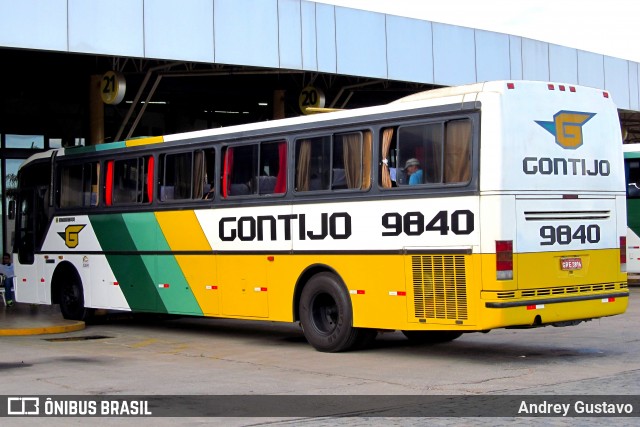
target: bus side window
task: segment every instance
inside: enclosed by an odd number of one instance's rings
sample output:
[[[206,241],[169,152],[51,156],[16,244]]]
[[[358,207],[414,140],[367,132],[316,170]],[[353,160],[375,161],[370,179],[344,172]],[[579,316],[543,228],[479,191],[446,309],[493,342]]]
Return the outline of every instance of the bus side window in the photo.
[[[257,190],[260,195],[277,193],[280,194],[286,192],[286,141],[279,141],[277,142],[268,142],[260,144],[260,162],[259,173],[254,181],[257,185]]]
[[[192,198],[192,182],[193,152],[182,152],[184,153],[164,154],[159,157],[160,165],[159,179],[160,181],[159,196],[161,201],[182,200]]]
[[[60,192],[59,206],[63,208],[66,207],[89,207],[98,205],[98,186],[99,166],[99,162],[89,162],[87,163],[64,166],[61,169],[59,178]]]
[[[365,190],[369,188],[371,183],[372,135],[369,131],[362,132],[358,131],[318,137],[301,139],[296,141],[296,182],[295,187],[298,192],[326,190],[335,190],[350,189]]]
[[[422,124],[399,127],[397,137],[398,159],[397,182],[400,186],[442,182],[443,128],[442,123]]]
[[[225,152],[225,157],[223,181],[223,197],[248,195],[257,193],[257,185],[255,185],[257,175],[258,163],[258,152],[259,144],[253,144],[249,145],[228,147]]]
[[[113,161],[113,174],[111,203],[116,204],[149,203],[152,192],[148,185],[152,184],[153,174],[153,156],[148,156],[147,158],[141,157]]]
[[[398,160],[399,169],[397,175],[397,181],[399,185],[433,184],[452,184],[469,182],[471,175],[471,153],[472,131],[471,120],[467,119],[452,120],[399,127],[397,134]],[[382,155],[384,159],[386,145],[390,147],[393,141],[393,129],[386,129],[383,133],[383,148]],[[385,178],[386,172],[382,174],[383,188],[388,188],[391,172],[389,170],[389,178]]]
[[[626,164],[627,174],[627,193],[628,197],[633,198],[640,197],[640,160],[627,160]]]
[[[295,190],[300,192],[324,190],[328,190],[330,183],[329,174],[331,166],[331,136],[323,136],[320,137],[300,139],[295,142],[296,162]]]

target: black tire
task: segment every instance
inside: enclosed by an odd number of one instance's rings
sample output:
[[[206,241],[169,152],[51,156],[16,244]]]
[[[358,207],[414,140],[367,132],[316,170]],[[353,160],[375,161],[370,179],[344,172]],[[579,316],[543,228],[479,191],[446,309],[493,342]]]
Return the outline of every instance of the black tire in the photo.
[[[78,277],[73,278],[69,278],[63,282],[60,288],[59,299],[61,312],[64,318],[70,320],[87,321],[91,319],[93,315],[93,309],[86,308],[84,304],[84,297],[82,285]]]
[[[324,352],[340,352],[363,347],[371,343],[377,334],[376,330],[352,327],[353,315],[350,297],[346,289],[337,276],[331,273],[323,272],[313,276],[302,291],[300,303],[300,319],[304,334],[307,340],[316,350]]]
[[[418,344],[432,344],[448,342],[452,341],[460,337],[464,333],[457,331],[401,331],[411,342]]]

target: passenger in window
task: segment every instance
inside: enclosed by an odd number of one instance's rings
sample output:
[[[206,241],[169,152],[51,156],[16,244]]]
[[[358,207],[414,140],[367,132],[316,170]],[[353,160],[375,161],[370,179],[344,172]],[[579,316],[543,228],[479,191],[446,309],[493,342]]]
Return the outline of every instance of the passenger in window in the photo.
[[[215,189],[214,184],[212,181],[211,183],[208,190],[205,193],[202,198],[204,200],[211,200],[214,198],[215,194]]]
[[[419,160],[415,158],[411,158],[406,161],[405,166],[405,171],[409,179],[408,182],[409,185],[415,185],[423,183],[423,172]]]

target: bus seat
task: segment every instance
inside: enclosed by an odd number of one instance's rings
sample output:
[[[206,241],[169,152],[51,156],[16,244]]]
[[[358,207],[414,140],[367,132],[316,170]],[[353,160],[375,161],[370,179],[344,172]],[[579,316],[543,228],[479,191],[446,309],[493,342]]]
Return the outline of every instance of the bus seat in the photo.
[[[233,196],[242,195],[246,195],[250,194],[249,188],[246,184],[242,183],[238,183],[240,184],[231,184],[229,195]]]
[[[346,177],[345,170],[341,168],[334,168],[333,171],[332,189],[344,189],[348,188],[346,180]]]
[[[309,190],[312,191],[322,190],[323,189],[321,179],[320,177],[315,177],[310,179],[309,184]]]
[[[258,182],[259,194],[270,194],[274,193],[275,188],[277,180],[277,177],[273,176],[258,176]]]
[[[173,186],[161,186],[160,189],[160,196],[162,201],[171,200],[175,199],[175,195],[174,193],[175,187]]]
[[[89,192],[83,192],[83,206],[97,206],[97,201],[98,203],[97,197],[97,193]]]

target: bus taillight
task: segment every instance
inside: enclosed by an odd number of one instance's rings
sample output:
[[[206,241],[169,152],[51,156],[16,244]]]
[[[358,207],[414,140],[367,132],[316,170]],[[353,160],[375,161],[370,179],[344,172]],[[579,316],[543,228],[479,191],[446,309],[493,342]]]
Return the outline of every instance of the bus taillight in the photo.
[[[509,240],[507,241],[496,241],[496,264],[497,280],[513,280],[513,242]]]
[[[619,237],[620,245],[620,271],[622,272],[626,272],[627,270],[626,266],[627,252],[626,236],[621,236]]]

